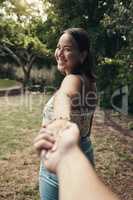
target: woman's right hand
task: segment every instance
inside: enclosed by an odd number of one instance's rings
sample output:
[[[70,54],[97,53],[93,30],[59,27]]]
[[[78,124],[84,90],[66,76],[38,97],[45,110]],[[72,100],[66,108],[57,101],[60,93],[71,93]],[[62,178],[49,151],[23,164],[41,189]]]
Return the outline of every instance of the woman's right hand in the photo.
[[[38,135],[37,136],[34,140],[34,146],[39,155],[40,157],[40,155],[44,156],[44,154],[46,154],[49,149],[50,151],[51,147],[52,149],[55,142],[54,135],[53,137],[52,133],[48,132],[49,131],[45,129],[47,128],[41,128]]]

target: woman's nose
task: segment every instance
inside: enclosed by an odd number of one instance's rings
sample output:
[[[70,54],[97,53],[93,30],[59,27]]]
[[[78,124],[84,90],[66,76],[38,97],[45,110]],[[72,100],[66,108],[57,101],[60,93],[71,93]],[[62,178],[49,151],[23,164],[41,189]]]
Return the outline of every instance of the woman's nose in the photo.
[[[61,47],[58,51],[58,56],[62,56],[63,54],[63,49]]]

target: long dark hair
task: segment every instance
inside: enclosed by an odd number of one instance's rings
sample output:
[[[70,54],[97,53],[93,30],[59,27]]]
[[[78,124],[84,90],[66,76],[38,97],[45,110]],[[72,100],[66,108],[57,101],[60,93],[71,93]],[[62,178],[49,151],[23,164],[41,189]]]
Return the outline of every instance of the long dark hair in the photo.
[[[83,63],[84,64],[81,64],[77,67],[74,69],[73,73],[76,74],[84,74],[90,79],[93,81],[96,81],[96,77],[94,72],[95,64],[94,59],[90,50],[90,40],[88,34],[84,29],[80,28],[70,28],[63,31],[61,35],[65,33],[67,33],[71,35],[73,37],[77,44],[79,48],[80,52],[86,51],[87,53],[87,55]]]

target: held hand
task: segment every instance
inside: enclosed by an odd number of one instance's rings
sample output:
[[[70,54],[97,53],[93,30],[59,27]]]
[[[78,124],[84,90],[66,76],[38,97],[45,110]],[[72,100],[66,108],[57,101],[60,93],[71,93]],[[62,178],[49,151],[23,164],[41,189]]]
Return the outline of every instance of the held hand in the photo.
[[[55,142],[54,136],[48,132],[48,129],[46,132],[46,128],[41,128],[39,133],[35,139],[34,140],[34,146],[40,157],[42,151],[43,149],[43,154],[45,153],[52,148]]]
[[[53,143],[55,142],[56,135],[58,135],[58,132],[64,127],[67,122],[66,120],[54,120],[54,121],[48,124],[43,126],[40,130],[38,135],[37,136],[34,140],[34,146],[39,155],[39,156],[44,157],[46,155],[47,151],[53,147]],[[47,130],[46,128],[47,126]]]
[[[56,137],[57,134],[58,136],[58,132],[65,127],[66,127],[66,125],[68,122],[68,120],[62,119],[57,119],[53,121],[46,125],[47,130],[50,130],[48,131],[53,133],[52,134]]]
[[[65,128],[64,126],[64,130],[62,129],[58,134],[56,138],[56,141],[53,146],[47,153],[44,158],[44,162],[47,169],[52,172],[55,173],[57,172],[57,167],[58,169],[59,164],[64,156],[69,153],[69,151],[77,145],[79,141],[80,133],[77,125],[73,123],[69,122],[68,121]]]

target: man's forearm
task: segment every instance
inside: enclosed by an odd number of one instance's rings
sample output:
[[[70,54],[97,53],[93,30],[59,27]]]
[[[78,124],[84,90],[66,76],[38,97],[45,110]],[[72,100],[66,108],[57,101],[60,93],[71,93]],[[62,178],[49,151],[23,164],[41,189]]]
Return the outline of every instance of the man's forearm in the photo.
[[[57,174],[59,178],[60,190],[60,200],[74,200],[72,199],[81,200],[109,200],[117,200],[117,198],[113,195],[111,191],[107,189],[104,185],[99,179],[93,169],[91,165],[78,147],[79,146],[76,146],[73,148],[64,156],[59,164],[57,171]]]

